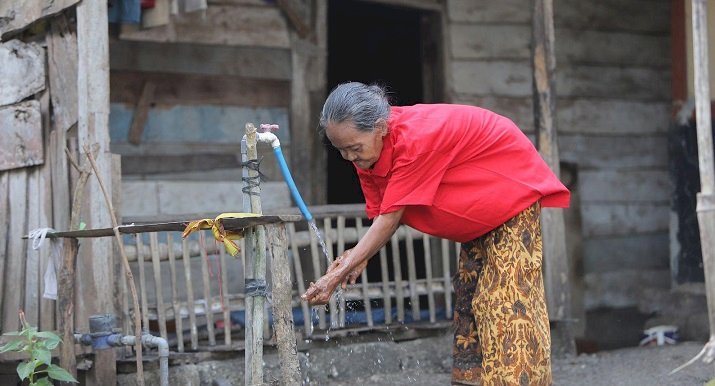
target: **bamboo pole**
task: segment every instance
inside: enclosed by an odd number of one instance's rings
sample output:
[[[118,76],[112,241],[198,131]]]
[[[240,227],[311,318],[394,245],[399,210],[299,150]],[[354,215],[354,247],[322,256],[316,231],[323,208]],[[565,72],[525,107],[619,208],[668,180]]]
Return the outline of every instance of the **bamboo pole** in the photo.
[[[535,127],[538,134],[538,145],[540,153],[553,172],[559,177],[560,171],[557,132],[554,124],[555,106],[555,64],[554,45],[553,0],[535,0],[532,24],[532,48],[533,88]],[[541,222],[543,231],[543,251],[545,271],[544,278],[549,315],[549,319],[554,323],[554,338],[556,344],[552,345],[553,351],[569,354],[576,354],[572,328],[569,321],[571,316],[568,257],[566,253],[565,227],[562,209],[546,208],[542,212]]]
[[[249,295],[247,289],[246,304],[246,358],[245,385],[263,384],[263,336],[262,331],[264,315],[266,263],[266,245],[265,228],[257,225],[254,229],[255,239],[255,251],[252,274],[252,282],[256,287],[256,294]],[[248,167],[248,179],[245,190],[249,196],[251,213],[262,214],[260,196],[259,171]],[[246,162],[251,162],[258,159],[257,148],[257,130],[252,123],[247,123],[245,128],[246,144]]]

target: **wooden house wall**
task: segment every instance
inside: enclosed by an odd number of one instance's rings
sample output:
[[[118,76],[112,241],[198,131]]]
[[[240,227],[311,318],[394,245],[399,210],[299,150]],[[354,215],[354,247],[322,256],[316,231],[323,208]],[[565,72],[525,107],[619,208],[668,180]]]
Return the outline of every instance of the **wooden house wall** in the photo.
[[[172,17],[169,25],[146,29],[141,29],[124,26],[110,42],[111,122],[112,151],[121,154],[124,185],[124,215],[133,218],[156,214],[169,218],[192,213],[207,213],[242,209],[240,194],[231,195],[230,191],[239,192],[241,187],[240,144],[247,123],[276,123],[281,126],[277,133],[284,153],[290,164],[291,150],[291,136],[290,117],[292,69],[289,27],[280,9],[274,4],[261,1],[238,0],[232,1],[210,2],[206,11],[182,14]],[[281,184],[282,178],[269,145],[260,145],[261,170],[271,193]],[[290,200],[279,189],[266,209],[290,206]],[[131,137],[140,113],[146,118],[140,123],[138,139],[132,142]],[[197,208],[178,207],[191,199],[202,202]],[[217,190],[209,199],[205,189],[196,189],[203,183]],[[182,196],[183,200],[162,200],[162,196]]]
[[[562,161],[575,165],[577,183],[570,187],[576,192],[574,205],[581,220],[581,230],[569,229],[570,237],[582,237],[583,261],[575,267],[583,276],[585,291],[583,301],[586,308],[635,306],[646,290],[669,288],[669,183],[667,171],[667,132],[670,120],[670,1],[610,0],[595,2],[580,0],[563,0],[554,4],[557,69],[557,126]],[[533,134],[532,81],[530,60],[531,8],[524,1],[448,0],[447,92],[451,101],[484,106],[510,117],[529,134]]]

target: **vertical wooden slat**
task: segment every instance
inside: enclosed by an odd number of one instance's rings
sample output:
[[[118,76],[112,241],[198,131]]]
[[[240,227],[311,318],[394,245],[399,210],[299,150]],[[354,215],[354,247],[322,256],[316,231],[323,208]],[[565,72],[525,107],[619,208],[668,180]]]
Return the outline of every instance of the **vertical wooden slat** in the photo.
[[[0,276],[5,281],[8,276],[6,263],[8,254],[8,239],[10,235],[9,230],[9,209],[9,172],[0,172]],[[4,323],[4,284],[0,286],[0,333],[9,331]]]
[[[392,303],[392,298],[390,294],[390,289],[389,270],[387,258],[387,249],[384,245],[380,250],[380,258],[381,274],[383,302],[384,316],[384,322],[388,325],[392,323],[392,309],[391,311]]]
[[[401,231],[404,232],[404,226],[400,226],[400,229],[391,236],[391,247],[393,264],[396,305],[397,311],[397,320],[400,322],[404,322],[404,298],[402,281],[401,264],[399,249],[399,240],[397,233]]]
[[[31,246],[31,240],[22,240],[25,245],[25,274],[19,277],[24,279],[25,283],[24,302],[23,308],[25,313],[26,320],[33,326],[39,326],[40,271],[40,261],[39,250],[34,250]],[[25,235],[30,231],[40,227],[39,220],[39,167],[25,168],[28,175],[27,192],[27,196],[20,198],[27,200],[27,227],[22,234]],[[41,248],[48,248],[47,244]]]
[[[444,283],[445,313],[447,318],[452,318],[452,287],[450,271],[450,264],[451,256],[449,250],[449,241],[445,239],[441,239],[441,246],[442,270]]]
[[[24,282],[23,278],[25,271],[26,241],[20,237],[26,232],[27,226],[27,175],[26,168],[9,172],[9,197],[10,197],[8,242],[6,267],[4,272],[5,278],[5,295],[3,299],[3,332],[17,331],[19,327],[18,311],[21,306],[21,301],[24,297]]]
[[[295,278],[297,283],[297,287],[299,295],[305,293],[305,288],[303,272],[299,251],[295,237],[296,232],[294,223],[291,222],[287,224],[287,228],[290,240],[290,246],[292,254],[292,258],[295,274]],[[300,301],[304,320],[304,329],[306,336],[310,336],[312,333],[312,321],[310,309],[306,301]]]
[[[41,227],[52,227],[53,221],[53,217],[52,197],[53,197],[51,180],[52,178],[52,161],[54,148],[51,145],[51,138],[49,134],[49,122],[43,122],[44,132],[46,135],[47,151],[46,160],[40,171],[39,188],[40,193],[39,200],[40,205],[39,216],[39,223]],[[55,301],[44,297],[45,288],[44,275],[48,266],[53,250],[52,242],[48,240],[45,246],[40,249],[40,315],[40,321],[39,328],[43,331],[49,331],[56,330],[55,321]],[[43,107],[43,112],[49,121],[49,106]],[[55,262],[59,263],[60,259],[58,256]],[[62,243],[61,239],[54,242]]]
[[[363,303],[366,315],[367,323],[369,327],[372,327],[374,324],[369,293],[369,286],[367,272],[367,268],[361,272],[361,283],[363,298]],[[357,236],[358,240],[361,239],[364,234],[363,220],[360,216],[355,218]]]
[[[136,234],[135,236],[137,252],[137,259],[139,270],[140,293],[141,301],[141,308],[143,328],[143,332],[148,333],[149,331],[148,308],[146,290],[146,280],[144,260],[144,249],[143,245],[142,234]]]
[[[337,255],[341,256],[345,249],[345,239],[344,235],[345,229],[345,217],[340,214],[337,218]],[[339,327],[345,327],[345,319],[346,305],[345,296],[341,296],[338,303],[339,311]]]
[[[327,250],[328,255],[327,258],[327,264],[331,264],[334,259],[333,252],[333,241],[331,235],[332,230],[331,219],[329,216],[324,219],[324,240]],[[342,297],[341,287],[338,287],[330,298],[329,302],[330,318],[330,322],[331,328],[335,328],[339,326],[339,318],[336,300],[337,296]]]
[[[159,249],[158,234],[154,232],[149,233],[151,254],[153,271],[156,294],[155,295],[157,304],[156,309],[161,338],[167,339],[166,314],[165,315],[166,309],[164,304],[163,291],[163,285],[161,275],[161,267]]]
[[[193,286],[191,271],[190,252],[190,248],[188,239],[182,239],[182,258],[184,269],[184,274],[187,292],[187,307],[189,315],[191,342],[191,346],[192,350],[198,350],[198,332],[195,308],[195,304]]]
[[[122,312],[123,316],[122,321],[122,333],[128,334],[134,330],[135,332],[133,324],[134,318],[130,314],[129,308],[131,294],[129,294],[127,273],[124,264],[120,264],[119,277],[118,276],[122,298]],[[123,351],[123,356],[126,357],[130,355],[131,349],[130,347],[125,347]]]
[[[225,247],[223,245],[219,246],[219,253],[221,272],[221,289],[222,293],[221,302],[223,310],[224,336],[224,344],[229,346],[232,344],[231,329],[230,303],[229,299],[228,276],[228,265],[226,259]]]
[[[174,320],[176,328],[177,342],[177,346],[178,352],[184,352],[183,322],[182,318],[178,292],[178,286],[176,270],[176,258],[172,233],[167,233],[167,252],[169,261],[172,297],[172,305],[174,316]]]
[[[205,315],[208,333],[209,345],[211,346],[215,346],[215,335],[212,305],[208,261],[208,257],[205,242],[205,232],[201,230],[200,237],[200,247],[201,267],[203,287],[203,296],[205,300]]]
[[[410,293],[410,307],[413,320],[414,321],[420,320],[420,307],[419,298],[417,292],[417,281],[415,257],[414,246],[414,240],[411,229],[407,227],[404,228],[406,234],[405,238],[408,268],[408,277]]]
[[[433,323],[436,321],[435,304],[433,285],[432,262],[431,251],[431,247],[430,236],[426,234],[422,234],[426,280],[426,286],[428,303],[429,317],[430,322]]]
[[[311,253],[313,268],[313,281],[317,281],[318,278],[322,275],[320,259],[320,255],[317,244],[317,236],[312,228],[313,227],[309,227],[311,238],[310,237],[311,249]],[[326,327],[326,317],[325,308],[321,306],[317,307],[318,311],[318,320],[319,328],[323,331]]]

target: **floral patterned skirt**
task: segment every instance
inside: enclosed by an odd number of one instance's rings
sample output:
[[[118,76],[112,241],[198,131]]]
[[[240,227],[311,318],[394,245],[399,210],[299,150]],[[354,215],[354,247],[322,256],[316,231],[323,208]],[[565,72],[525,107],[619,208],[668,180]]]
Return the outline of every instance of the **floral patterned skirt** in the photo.
[[[454,323],[456,330],[454,339],[452,381],[454,385],[551,385],[550,336],[548,315],[546,307],[542,271],[542,242],[540,224],[540,206],[538,202],[499,227],[472,241],[462,244],[458,270],[453,279],[456,296]]]

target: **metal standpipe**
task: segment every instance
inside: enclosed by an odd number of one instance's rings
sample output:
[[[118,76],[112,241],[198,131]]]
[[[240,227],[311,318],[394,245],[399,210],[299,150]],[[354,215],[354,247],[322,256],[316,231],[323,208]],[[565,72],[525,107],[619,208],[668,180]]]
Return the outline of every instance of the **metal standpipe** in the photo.
[[[101,314],[89,316],[90,334],[74,334],[75,343],[90,346],[95,350],[99,350],[110,349],[114,347],[129,346],[135,345],[137,338],[133,335],[121,335],[117,327],[116,318],[113,314]],[[160,364],[160,386],[168,386],[168,367],[169,347],[166,339],[148,334],[143,334],[141,338],[142,345],[149,348],[158,348]]]

